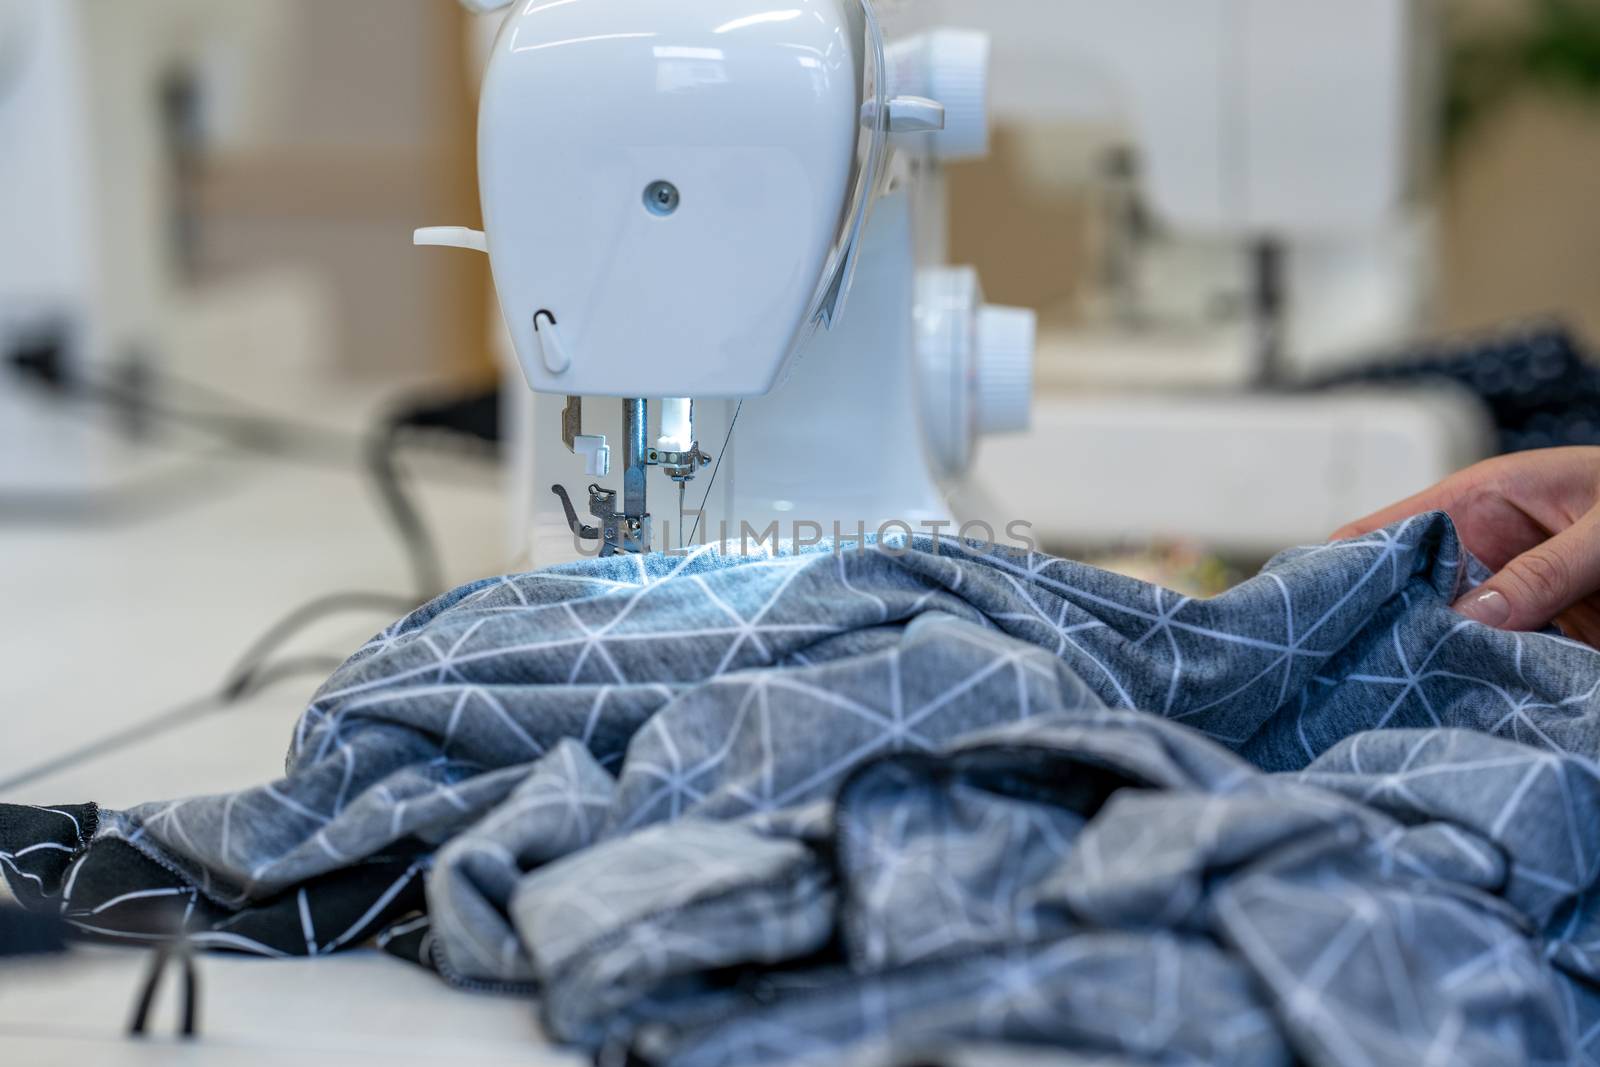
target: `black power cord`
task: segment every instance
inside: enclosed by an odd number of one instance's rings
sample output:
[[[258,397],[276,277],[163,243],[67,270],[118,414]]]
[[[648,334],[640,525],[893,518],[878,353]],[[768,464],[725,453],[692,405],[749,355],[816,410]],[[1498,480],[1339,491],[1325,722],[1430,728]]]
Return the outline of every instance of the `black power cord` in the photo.
[[[398,453],[417,442],[453,441],[455,453],[493,458],[500,436],[498,387],[484,388],[446,397],[420,396],[395,405],[360,438],[266,412],[210,387],[193,383],[165,372],[143,371],[116,379],[86,377],[72,371],[59,348],[44,344],[19,349],[10,358],[11,369],[27,382],[66,402],[115,413],[127,427],[141,427],[153,421],[203,433],[237,449],[278,459],[345,468],[359,460],[379,496],[379,500],[406,553],[419,600],[424,602],[444,592],[443,568],[437,548],[413,500],[408,482],[398,464]],[[48,495],[37,494],[11,500],[11,508],[0,506],[0,516],[108,517],[116,513],[139,513],[139,502],[121,510],[100,499],[64,502]],[[212,402],[209,408],[172,405],[154,394],[152,383],[202,396]]]
[[[358,442],[342,434],[280,416],[259,413],[241,401],[166,373],[154,371],[139,359],[132,360],[108,375],[91,377],[77,371],[59,348],[44,342],[14,350],[9,359],[11,371],[23,382],[58,400],[118,415],[124,427],[137,433],[151,423],[158,422],[205,433],[239,449],[285,459],[301,459],[320,464],[346,465]],[[168,404],[162,393],[175,387],[205,395],[221,407],[205,408]]]
[[[182,1004],[178,1034],[187,1041],[198,1035],[198,1008],[200,985],[194,949],[189,939],[180,932],[170,939],[153,947],[150,963],[129,1023],[128,1031],[129,1037],[143,1037],[148,1033],[150,1017],[163,974],[173,965],[178,971],[181,984]]]
[[[131,743],[147,740],[232,706],[284,680],[300,676],[332,673],[344,660],[317,655],[272,660],[278,649],[310,625],[338,614],[361,611],[403,615],[444,591],[443,570],[433,538],[413,500],[396,460],[399,450],[418,441],[453,441],[475,455],[491,454],[500,434],[497,388],[442,399],[422,397],[395,406],[360,440],[257,411],[192,409],[153,402],[145,390],[113,382],[91,381],[70,375],[52,353],[45,352],[12,359],[13,368],[36,384],[67,399],[98,408],[109,407],[124,413],[131,407],[160,420],[209,433],[238,448],[280,458],[349,466],[359,455],[407,554],[415,585],[414,596],[358,591],[324,595],[290,612],[248,647],[215,690],[89,743],[0,779],[0,793],[80,765]],[[235,409],[246,406],[205,386],[187,389]],[[181,380],[165,376],[168,385],[187,386]]]
[[[331,594],[310,602],[294,610],[268,630],[241,656],[222,684],[218,695],[224,700],[237,701],[258,691],[271,681],[272,672],[281,671],[270,663],[270,656],[294,636],[316,622],[340,613],[369,610],[376,612],[404,615],[418,606],[406,598],[389,594],[352,592]]]
[[[444,581],[439,553],[432,536],[414,503],[396,464],[396,455],[402,435],[402,424],[391,420],[370,434],[364,447],[364,461],[371,481],[409,560],[414,584],[420,602],[430,600],[444,591]]]
[[[253,410],[225,394],[166,375],[165,380],[228,410],[205,410],[155,403],[136,377],[133,383],[92,381],[68,374],[59,349],[45,348],[13,357],[12,368],[35,383],[72,401],[116,410],[131,428],[151,418],[208,433],[237,448],[286,459],[346,465],[359,455],[409,559],[416,599],[386,593],[348,592],[322,596],[288,613],[246,649],[215,691],[0,780],[1,793],[82,764],[129,744],[145,741],[235,705],[287,678],[332,673],[344,660],[326,656],[273,657],[288,641],[316,622],[345,612],[364,611],[404,614],[446,590],[438,547],[412,498],[397,462],[397,453],[414,439],[469,441],[478,454],[492,454],[500,438],[499,389],[486,389],[447,399],[420,398],[396,407],[358,442],[316,427]],[[181,928],[174,937],[156,946],[127,1030],[131,1036],[145,1036],[163,973],[175,966],[181,985],[180,1035],[188,1040],[198,1033],[200,985],[194,947]],[[65,946],[64,923],[0,910],[0,951],[53,951]],[[98,499],[83,514],[108,516]],[[48,502],[23,500],[23,513],[38,512],[29,506]]]
[[[367,473],[408,556],[420,601],[426,602],[446,591],[440,552],[416,505],[397,464],[398,454],[414,443],[450,441],[457,453],[497,458],[501,438],[500,393],[497,386],[449,397],[419,396],[398,404],[367,435],[363,453]]]
[[[213,690],[61,754],[32,765],[0,779],[0,793],[8,792],[82,765],[131,744],[147,741],[236,705],[284,681],[297,677],[329,675],[343,663],[343,656],[297,656],[271,660],[272,653],[311,623],[344,612],[369,610],[403,614],[416,606],[406,598],[366,593],[344,593],[325,596],[290,613],[260,637],[230,669],[221,684]]]

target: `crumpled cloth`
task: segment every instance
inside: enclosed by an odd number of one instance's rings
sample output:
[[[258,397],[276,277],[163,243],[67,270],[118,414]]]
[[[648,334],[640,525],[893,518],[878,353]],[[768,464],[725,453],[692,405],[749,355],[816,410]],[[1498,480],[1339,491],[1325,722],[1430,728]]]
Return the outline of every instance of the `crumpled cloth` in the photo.
[[[1554,634],[1499,633],[1455,615],[1448,605],[1483,575],[1440,514],[1350,541],[1286,552],[1248,583],[1203,601],[1043,555],[928,541],[752,560],[716,554],[607,560],[477,583],[451,593],[375,637],[324,685],[295,729],[284,778],[253,790],[118,811],[68,812],[87,844],[39,854],[30,897],[102,933],[140,933],[141,877],[165,880],[200,943],[313,954],[369,939],[410,939],[416,953],[460,984],[534,993],[555,1039],[648,1064],[884,1063],[929,1047],[952,1062],[1102,1062],[1474,1064],[1594,1062],[1600,1025],[1600,772],[1600,653]]]
[[[1445,338],[1362,364],[1338,369],[1306,383],[1311,390],[1354,385],[1383,386],[1447,383],[1463,388],[1478,397],[1497,431],[1499,452],[1508,453],[1553,447],[1600,445],[1600,364],[1573,330],[1556,320],[1533,320],[1478,334]]]

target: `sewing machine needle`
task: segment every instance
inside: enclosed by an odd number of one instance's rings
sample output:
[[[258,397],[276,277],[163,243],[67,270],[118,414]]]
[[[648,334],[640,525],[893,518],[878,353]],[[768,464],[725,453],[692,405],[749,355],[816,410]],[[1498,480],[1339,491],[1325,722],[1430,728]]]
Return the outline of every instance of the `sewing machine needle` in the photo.
[[[678,484],[679,494],[679,522],[677,527],[679,535],[679,543],[678,547],[681,552],[686,546],[683,528],[685,512],[685,497],[686,483],[680,480]]]

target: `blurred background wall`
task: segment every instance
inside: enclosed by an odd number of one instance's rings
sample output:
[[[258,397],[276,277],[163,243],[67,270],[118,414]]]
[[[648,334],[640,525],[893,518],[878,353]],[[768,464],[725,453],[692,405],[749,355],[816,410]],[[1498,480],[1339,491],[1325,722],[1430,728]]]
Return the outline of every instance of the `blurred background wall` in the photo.
[[[271,267],[305,268],[326,281],[337,318],[337,352],[345,370],[373,375],[386,369],[468,371],[480,367],[486,347],[487,272],[476,258],[417,255],[410,251],[410,230],[433,220],[479,225],[473,163],[475,130],[464,16],[453,3],[424,0],[223,0],[188,7],[198,27],[220,19],[251,26],[217,62],[250,69],[255,107],[234,129],[224,129],[197,169],[196,209],[200,230],[192,268],[196,276],[214,278]],[[124,20],[146,3],[121,6]]]
[[[1600,214],[1593,209],[1600,166],[1600,5],[1588,0],[1453,0],[1449,25],[1452,62],[1445,117],[1446,149],[1441,184],[1443,215],[1439,247],[1443,297],[1439,322],[1447,328],[1476,327],[1531,312],[1560,311],[1592,341],[1600,337]]]

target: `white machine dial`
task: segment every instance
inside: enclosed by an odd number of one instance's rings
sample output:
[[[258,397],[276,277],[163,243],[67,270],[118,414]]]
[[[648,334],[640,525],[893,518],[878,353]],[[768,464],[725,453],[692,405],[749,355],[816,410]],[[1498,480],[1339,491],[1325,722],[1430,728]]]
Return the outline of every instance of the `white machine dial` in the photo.
[[[976,433],[993,434],[1023,432],[1030,427],[1037,320],[1036,314],[1029,310],[985,305],[977,312],[975,325],[976,409]]]
[[[924,436],[931,457],[944,476],[955,477],[967,470],[979,435],[1021,432],[1029,429],[1037,317],[1032,310],[985,305],[977,272],[969,267],[924,269],[917,277],[917,367]]]
[[[941,28],[892,44],[887,51],[891,94],[933,99],[944,106],[944,129],[933,136],[932,149],[934,156],[945,161],[980,158],[988,154],[989,130],[989,36],[985,33]]]

